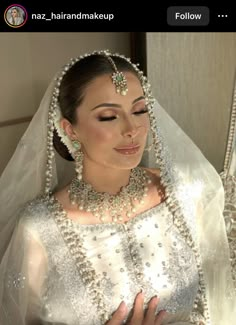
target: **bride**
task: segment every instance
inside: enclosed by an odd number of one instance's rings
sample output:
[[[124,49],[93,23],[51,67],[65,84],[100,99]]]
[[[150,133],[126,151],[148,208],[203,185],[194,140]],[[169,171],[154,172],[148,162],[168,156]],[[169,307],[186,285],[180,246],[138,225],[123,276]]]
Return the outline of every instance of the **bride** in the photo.
[[[56,324],[74,325],[81,324],[107,324],[112,325],[124,323],[133,325],[188,324],[232,324],[235,316],[235,292],[232,280],[227,239],[222,215],[224,200],[223,188],[219,176],[199,150],[152,97],[150,85],[141,71],[125,57],[105,51],[99,51],[71,60],[51,83],[37,112],[1,178],[0,183],[4,189],[0,195],[3,211],[1,218],[1,252],[3,256],[0,268],[0,325]]]

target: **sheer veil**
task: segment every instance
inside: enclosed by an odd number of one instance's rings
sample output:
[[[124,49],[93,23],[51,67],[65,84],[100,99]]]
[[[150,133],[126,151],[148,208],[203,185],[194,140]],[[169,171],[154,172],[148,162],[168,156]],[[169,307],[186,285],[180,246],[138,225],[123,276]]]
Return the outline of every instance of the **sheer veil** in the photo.
[[[233,267],[233,277],[235,286],[236,288],[236,213],[235,215],[236,207],[236,79],[235,77],[234,93],[233,95],[232,106],[230,124],[225,158],[223,171],[222,171],[221,175],[224,186],[225,192],[225,203],[224,216],[226,224],[227,235],[228,237],[231,255],[231,263]]]
[[[162,139],[162,150],[164,155],[168,156],[168,160],[176,178],[177,195],[182,205],[187,224],[193,236],[199,250],[206,287],[206,294],[209,307],[211,324],[218,325],[229,325],[234,323],[236,318],[236,307],[235,290],[233,285],[228,243],[223,215],[224,203],[224,191],[221,179],[215,170],[192,141],[156,101],[154,107],[154,113],[157,119],[159,135]],[[47,135],[48,113],[54,86],[56,82],[54,78],[46,92],[41,102],[38,110],[20,141],[11,159],[0,178],[0,204],[1,208],[0,225],[0,258],[2,262],[0,268],[0,274],[4,271],[7,261],[7,254],[3,257],[9,243],[16,222],[25,203],[39,196],[44,194],[47,157]],[[71,179],[74,172],[74,164],[63,159],[55,152],[52,163],[52,191],[61,187]],[[142,160],[142,165],[149,167],[156,167],[154,154],[150,153],[145,153]],[[0,282],[0,306],[3,287]]]

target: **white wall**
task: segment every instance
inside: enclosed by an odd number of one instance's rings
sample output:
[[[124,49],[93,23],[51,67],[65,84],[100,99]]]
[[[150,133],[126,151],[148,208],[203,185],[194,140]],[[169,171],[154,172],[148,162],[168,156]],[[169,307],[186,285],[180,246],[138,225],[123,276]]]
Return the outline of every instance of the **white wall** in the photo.
[[[199,147],[218,172],[222,171],[227,139],[236,67],[236,33],[147,33],[147,46],[148,76],[153,86],[154,93],[159,102]]]

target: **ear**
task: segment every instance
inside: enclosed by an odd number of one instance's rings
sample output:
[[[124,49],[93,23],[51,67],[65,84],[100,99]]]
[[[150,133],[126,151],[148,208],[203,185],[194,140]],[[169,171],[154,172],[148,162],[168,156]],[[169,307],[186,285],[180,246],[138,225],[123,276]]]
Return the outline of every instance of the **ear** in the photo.
[[[78,140],[79,137],[72,124],[65,118],[64,118],[60,121],[60,125],[61,127],[71,140]]]

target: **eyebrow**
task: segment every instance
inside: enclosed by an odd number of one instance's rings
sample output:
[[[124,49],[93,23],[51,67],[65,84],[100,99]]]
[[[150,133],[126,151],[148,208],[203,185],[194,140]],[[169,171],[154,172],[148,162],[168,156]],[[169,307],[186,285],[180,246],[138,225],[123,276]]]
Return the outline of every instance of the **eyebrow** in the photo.
[[[113,103],[102,103],[98,105],[91,109],[91,111],[92,111],[100,107],[108,107],[115,108],[113,107],[117,108],[121,108],[121,105]],[[145,97],[143,96],[141,96],[137,98],[132,102],[132,105],[139,101],[140,100],[145,99]]]

